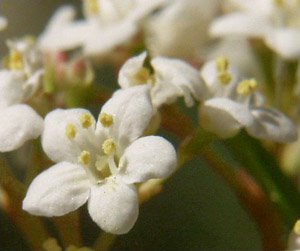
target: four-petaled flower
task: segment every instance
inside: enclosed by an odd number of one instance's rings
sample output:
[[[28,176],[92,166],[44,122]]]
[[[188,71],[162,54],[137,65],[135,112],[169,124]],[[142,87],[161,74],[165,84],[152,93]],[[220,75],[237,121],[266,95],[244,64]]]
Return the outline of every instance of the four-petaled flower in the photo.
[[[67,50],[79,47],[83,47],[83,53],[90,56],[99,56],[107,53],[119,46],[126,43],[137,33],[141,26],[140,22],[154,10],[166,4],[167,0],[108,0],[84,0],[83,5],[85,20],[74,21],[75,13],[74,8],[67,6],[63,7],[58,10],[50,21],[47,28],[40,38],[39,43],[42,49],[47,50]]]
[[[21,103],[26,102],[34,94],[41,84],[41,79],[43,72],[41,55],[36,48],[33,41],[28,38],[14,41],[8,41],[8,45],[10,49],[9,56],[4,59],[4,65],[9,69],[1,69],[0,74],[0,152],[5,152],[14,150],[20,147],[29,139],[37,138],[40,134],[43,128],[43,119],[29,106]]]
[[[285,58],[293,60],[298,59],[300,55],[300,5],[298,0],[230,0],[242,10],[236,12],[227,14],[218,18],[211,24],[210,31],[213,36],[239,35],[258,38],[262,38],[268,46]]]
[[[143,182],[149,179],[166,177],[176,168],[176,153],[172,145],[162,137],[154,136],[141,137],[153,114],[153,109],[149,95],[148,86],[137,86],[124,90],[117,91],[113,96],[103,107],[97,122],[88,111],[83,109],[55,110],[48,114],[45,119],[45,128],[42,135],[42,145],[45,152],[56,164],[35,178],[29,188],[23,203],[23,209],[35,215],[50,216],[60,216],[76,209],[88,201],[88,210],[93,220],[105,231],[116,234],[126,233],[133,227],[138,215],[138,198],[135,183]]]
[[[119,85],[123,88],[128,88],[132,86],[143,84],[148,84],[151,89],[151,96],[153,105],[157,108],[164,104],[169,104],[174,102],[179,97],[183,97],[187,106],[191,106],[195,103],[193,97],[197,100],[203,100],[206,96],[207,92],[206,87],[201,78],[197,70],[182,60],[158,56],[150,60],[151,67],[146,65],[147,52],[144,52],[139,55],[131,58],[127,60],[120,70],[118,81]]]
[[[244,127],[249,134],[254,137],[264,139],[268,139],[280,142],[289,142],[297,140],[297,131],[293,122],[288,118],[276,109],[263,107],[264,98],[261,93],[257,91],[258,82],[254,79],[243,79],[236,68],[232,67],[226,57],[222,56],[213,61],[206,62],[201,71],[201,75],[205,81],[210,91],[210,98],[201,104],[199,110],[199,119],[200,123],[205,129],[214,133],[223,138],[231,137],[238,133],[240,129]]]

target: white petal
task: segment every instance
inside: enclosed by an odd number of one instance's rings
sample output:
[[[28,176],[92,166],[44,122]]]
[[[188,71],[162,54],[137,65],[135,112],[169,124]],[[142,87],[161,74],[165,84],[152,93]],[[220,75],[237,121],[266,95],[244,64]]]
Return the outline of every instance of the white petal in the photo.
[[[276,28],[278,29],[274,29],[269,32],[266,38],[266,42],[269,47],[270,47],[283,57],[287,59],[295,60],[299,58],[300,54],[300,33],[299,29],[294,28]]]
[[[118,46],[127,42],[137,31],[137,27],[135,23],[131,22],[118,22],[120,23],[101,26],[95,27],[86,32],[85,33],[86,38],[85,38],[83,51],[85,55],[92,56],[97,56],[108,53],[114,49]]]
[[[75,210],[84,204],[89,197],[90,191],[90,183],[84,170],[82,167],[66,162],[62,162],[51,167],[40,174],[35,178],[29,187],[25,198],[23,202],[23,209],[34,215],[51,217],[52,216],[60,216]]]
[[[139,207],[138,206],[138,199],[136,189],[134,185],[128,185],[123,183],[115,177],[111,177],[110,179],[107,179],[105,183],[94,186],[92,186],[91,191],[91,195],[88,204],[88,209],[91,217],[104,231],[115,234],[124,234],[128,232],[133,226],[138,216]]]
[[[0,152],[5,152],[14,150],[20,147],[28,140],[37,138],[41,133],[43,129],[43,120],[30,106],[23,104],[18,104],[5,108],[0,111]]]
[[[225,15],[218,18],[212,23],[210,27],[210,31],[211,35],[218,37],[225,36],[240,35],[244,36],[259,37],[263,37],[268,30],[270,26],[269,19],[264,16],[252,14],[243,12],[236,13]]]
[[[232,100],[224,98],[215,98],[207,101],[202,105],[200,106],[199,117],[199,121],[202,127],[207,130],[216,134],[220,137],[225,138],[231,137],[238,133],[241,127],[248,125],[252,123],[252,116],[247,106],[243,104],[240,104]]]
[[[230,0],[230,2],[231,2],[237,6],[239,8],[248,12],[256,13],[257,14],[266,16],[271,15],[274,10],[275,5],[274,4],[274,0]]]
[[[250,125],[246,127],[247,132],[254,137],[258,138],[274,140],[280,142],[291,142],[297,140],[297,130],[295,124],[288,118],[283,114],[277,110],[273,109],[261,108],[254,108],[250,110],[254,120]]]
[[[6,18],[5,18],[1,16],[0,17],[0,31],[3,31],[7,26],[7,22]]]
[[[145,83],[136,83],[134,76],[139,70],[143,65],[146,58],[147,54],[145,51],[137,56],[129,58],[123,65],[119,71],[118,82],[121,87],[122,88],[126,88],[139,84],[147,84]]]
[[[77,159],[80,154],[84,149],[90,151],[98,148],[101,149],[101,142],[97,142],[97,139],[94,132],[95,128],[95,120],[89,128],[84,128],[81,126],[80,117],[82,114],[87,113],[92,117],[93,117],[90,112],[84,109],[71,109],[65,110],[61,109],[57,109],[47,114],[45,118],[45,127],[42,136],[42,145],[45,152],[51,160],[55,162],[66,161],[73,163],[77,163]],[[74,138],[69,139],[66,135],[66,126],[69,124],[73,124],[76,129],[76,134]]]
[[[8,106],[21,102],[23,98],[23,85],[25,81],[24,75],[21,71],[17,71],[1,70],[0,73],[0,109],[2,109]]]
[[[155,84],[152,91],[153,101],[155,106],[165,103],[169,103],[169,99],[172,100],[179,96],[183,96],[185,100],[186,106],[193,106],[193,100],[191,95],[198,100],[202,100],[206,97],[208,93],[206,87],[199,74],[197,70],[183,61],[178,59],[173,59],[162,57],[156,57],[150,62],[155,70],[156,83]],[[174,85],[178,90],[178,94],[174,98],[174,91],[172,90],[169,95],[164,90],[164,95],[160,95],[160,90],[162,87],[161,85],[165,84],[168,81],[170,85]],[[156,99],[158,95],[162,99]]]
[[[153,109],[149,95],[149,88],[145,85],[142,85],[116,91],[110,100],[109,99],[102,108],[101,113],[105,113],[113,115],[114,121],[112,127],[112,134],[114,138],[117,142],[121,149],[125,149],[127,145],[128,145],[137,138],[141,136],[144,130],[152,117],[153,113]],[[102,126],[98,121],[97,128],[97,133],[104,131]]]
[[[174,169],[176,168],[177,162],[176,152],[174,148],[168,141],[161,137],[155,136],[147,136],[139,139],[133,142],[126,150],[120,161],[119,167],[120,171],[118,175],[124,182],[129,184],[139,182],[143,182],[150,179],[157,178],[162,178],[167,176],[171,174]]]

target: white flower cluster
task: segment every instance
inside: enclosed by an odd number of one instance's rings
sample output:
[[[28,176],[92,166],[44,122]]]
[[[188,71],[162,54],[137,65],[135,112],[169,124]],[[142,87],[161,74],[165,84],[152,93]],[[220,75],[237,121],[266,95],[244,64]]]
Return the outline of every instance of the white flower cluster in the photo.
[[[254,78],[247,78],[224,56],[206,62],[199,70],[181,59],[167,57],[164,55],[175,55],[176,47],[180,47],[178,55],[195,53],[197,43],[202,40],[202,34],[196,34],[187,27],[195,27],[205,22],[205,28],[217,12],[217,2],[211,1],[208,5],[210,12],[198,19],[195,11],[189,20],[188,13],[194,8],[198,9],[205,1],[196,2],[180,0],[171,3],[167,0],[83,0],[84,20],[74,20],[75,14],[73,7],[65,6],[57,11],[40,37],[35,41],[27,37],[17,40],[8,41],[9,55],[5,58],[0,74],[0,152],[6,152],[15,150],[23,145],[27,140],[34,139],[41,135],[42,148],[46,154],[55,164],[37,176],[30,185],[23,203],[23,209],[34,215],[45,216],[61,216],[75,210],[87,202],[90,216],[103,230],[116,234],[126,234],[133,226],[138,216],[139,206],[136,184],[152,179],[168,177],[177,167],[177,159],[174,147],[164,138],[157,136],[145,136],[145,131],[152,119],[163,105],[174,103],[179,97],[183,98],[186,106],[199,105],[199,124],[206,130],[222,138],[234,137],[243,127],[252,137],[283,142],[291,142],[297,140],[297,131],[293,122],[278,110],[264,106],[264,96],[259,90],[259,82]],[[84,57],[97,57],[111,52],[118,47],[127,43],[144,28],[146,33],[150,36],[146,43],[154,43],[149,47],[154,54],[143,52],[126,60],[119,72],[118,83],[120,87],[103,106],[97,119],[87,109],[77,108],[51,110],[43,119],[29,104],[37,95],[42,87],[42,80],[46,70],[43,63],[46,53],[58,53],[79,48]],[[298,58],[300,51],[300,32],[294,28],[294,20],[299,27],[299,20],[287,1],[255,0],[234,0],[244,11],[227,15],[216,20],[211,27],[211,33],[218,36],[234,33],[262,37],[269,46],[287,58]],[[273,23],[282,12],[289,18],[279,27]],[[182,13],[187,21],[174,26],[174,22]],[[95,75],[89,72],[85,82],[91,82]],[[187,31],[187,37],[177,37],[184,32]],[[172,47],[172,38],[178,42]],[[0,28],[4,27],[0,18]],[[275,1],[284,3],[275,5]]]

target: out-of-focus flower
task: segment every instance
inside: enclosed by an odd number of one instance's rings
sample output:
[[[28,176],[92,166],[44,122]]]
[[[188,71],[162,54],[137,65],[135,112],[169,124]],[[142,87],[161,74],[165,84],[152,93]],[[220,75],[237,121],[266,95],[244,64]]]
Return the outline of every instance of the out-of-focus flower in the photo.
[[[184,97],[184,100],[187,106],[191,106],[195,103],[193,97],[198,100],[203,100],[207,92],[206,87],[201,78],[197,70],[183,61],[178,59],[173,59],[165,57],[154,57],[150,62],[151,66],[146,64],[147,53],[144,52],[139,55],[128,59],[122,67],[119,73],[119,77],[118,81],[120,86],[123,88],[128,88],[135,85],[146,84],[150,87],[153,105],[157,108],[163,104],[169,104],[174,102],[179,97]]]
[[[300,5],[298,0],[230,0],[241,10],[236,12],[227,14],[215,20],[211,25],[210,30],[211,34],[215,36],[238,35],[263,39],[267,45],[283,57],[287,59],[295,59],[299,58],[300,54]]]
[[[41,77],[43,73],[41,66],[40,55],[34,48],[32,42],[27,39],[22,40],[12,41],[7,42],[10,49],[9,56],[4,61],[4,66],[9,69],[1,69],[0,74],[0,151],[3,152],[11,151],[16,149],[23,145],[29,139],[37,138],[40,134],[43,128],[43,119],[29,106],[21,103],[26,102],[37,90],[41,82]]]
[[[47,50],[67,50],[79,47],[83,47],[83,53],[90,56],[96,56],[106,54],[118,46],[128,42],[137,32],[140,29],[142,20],[150,14],[151,12],[165,4],[167,0],[106,0],[84,0],[83,5],[85,20],[74,21],[75,11],[71,6],[66,6],[59,9],[50,21],[45,31],[40,37],[39,42],[42,49]]]
[[[45,251],[61,251],[63,250],[59,245],[56,239],[52,238],[49,238],[43,243],[43,247]],[[64,250],[67,251],[92,251],[94,250],[88,247],[79,247],[81,248],[74,246],[76,245],[70,245]]]
[[[147,21],[146,32],[147,38],[146,36],[147,47],[149,48],[153,55],[159,55],[188,58],[193,56],[206,45],[209,39],[208,28],[210,23],[216,15],[218,10],[218,1],[212,0],[175,0],[165,8],[151,17]]]
[[[60,216],[77,209],[87,201],[89,213],[94,221],[105,231],[116,234],[125,234],[133,227],[138,215],[138,200],[137,193],[134,183],[143,182],[149,179],[165,177],[171,173],[176,167],[176,154],[172,145],[163,138],[155,136],[140,137],[148,124],[153,114],[153,109],[149,95],[148,86],[137,86],[124,90],[117,91],[113,96],[103,107],[97,122],[86,109],[54,110],[45,117],[45,127],[42,137],[42,145],[45,152],[56,164],[35,178],[31,185],[23,202],[23,208],[32,214],[44,216]]]
[[[300,249],[300,220],[298,220],[295,224],[295,225],[289,236],[288,243],[288,250],[291,251],[299,251]]]
[[[7,26],[7,22],[6,18],[5,18],[1,16],[0,17],[0,31],[3,31]]]
[[[201,71],[201,75],[205,81],[210,91],[211,97],[201,104],[199,110],[199,117],[200,123],[205,129],[214,133],[223,138],[231,137],[238,133],[240,129],[244,127],[249,134],[254,137],[264,139],[268,139],[281,142],[289,142],[297,140],[297,131],[293,122],[276,109],[271,108],[267,108],[263,106],[264,99],[261,93],[257,91],[258,82],[254,79],[243,79],[235,68],[229,65],[229,60],[225,57],[219,57],[214,61],[210,61],[204,65]]]

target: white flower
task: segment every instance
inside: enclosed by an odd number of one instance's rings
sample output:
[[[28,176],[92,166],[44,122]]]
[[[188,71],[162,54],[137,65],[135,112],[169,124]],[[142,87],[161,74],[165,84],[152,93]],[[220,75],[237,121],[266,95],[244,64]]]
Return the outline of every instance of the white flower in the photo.
[[[207,32],[209,24],[216,15],[218,10],[218,1],[212,0],[174,0],[171,4],[167,6],[159,12],[151,17],[147,20],[146,33],[146,38],[147,46],[154,55],[160,55],[176,57],[183,57],[185,58],[194,56],[197,51],[203,49],[209,40],[209,37]]]
[[[210,29],[211,34],[215,36],[236,35],[240,35],[252,37],[262,38],[268,46],[278,53],[283,57],[287,59],[297,59],[300,55],[300,5],[298,0],[230,0],[238,6],[241,10],[237,12],[227,14],[219,18],[212,23]]]
[[[137,56],[131,58],[127,60],[120,70],[118,82],[122,88],[128,88],[135,85],[144,84],[148,84],[151,89],[151,96],[153,104],[156,108],[164,104],[169,104],[174,102],[179,97],[184,97],[184,100],[187,106],[192,106],[194,102],[193,97],[198,100],[202,100],[207,93],[206,88],[197,70],[186,63],[182,60],[163,57],[155,57],[150,61],[153,71],[145,66],[145,61],[147,56],[146,51]]]
[[[26,101],[32,96],[39,86],[41,79],[42,71],[39,67],[41,66],[37,61],[37,56],[29,41],[25,40],[20,40],[18,41],[9,41],[8,44],[10,48],[10,54],[6,59],[6,66],[10,69],[4,69],[0,70],[0,152],[5,152],[15,150],[24,144],[27,140],[37,138],[40,134],[43,128],[43,120],[31,107],[25,104],[20,104]]]
[[[220,57],[215,61],[210,61],[204,65],[201,71],[201,75],[209,88],[211,97],[201,104],[199,111],[199,115],[200,123],[205,129],[214,133],[221,137],[225,138],[233,136],[238,133],[240,129],[244,127],[249,134],[254,137],[264,139],[268,139],[281,142],[289,142],[297,140],[297,131],[293,122],[277,110],[272,108],[267,108],[263,107],[263,103],[264,99],[261,93],[257,91],[257,81],[254,79],[243,79],[237,70],[229,65],[229,60],[225,57]]]
[[[298,220],[295,224],[295,225],[289,236],[288,241],[288,250],[293,251],[300,251],[300,220]]]
[[[1,16],[0,17],[0,31],[3,31],[7,26],[7,22],[6,18],[5,18]]]
[[[79,109],[62,110],[58,109],[51,112],[45,117],[45,127],[42,137],[42,145],[45,152],[56,164],[35,178],[31,185],[23,202],[23,209],[35,215],[48,216],[60,216],[76,209],[88,201],[88,210],[93,220],[105,231],[116,234],[126,233],[133,227],[138,215],[138,198],[134,183],[143,182],[149,179],[165,177],[171,173],[176,166],[176,154],[172,145],[161,137],[151,136],[139,138],[152,117],[153,110],[146,86],[139,86],[117,91],[113,96],[103,107],[97,122],[87,110]]]
[[[85,20],[74,21],[75,13],[74,8],[67,6],[60,8],[55,14],[48,25],[45,31],[40,38],[39,43],[42,49],[47,50],[66,50],[73,49],[77,47],[83,47],[83,53],[90,56],[101,55],[109,52],[118,46],[128,42],[136,33],[140,27],[140,22],[154,10],[167,2],[166,0],[84,0],[83,4],[85,16]]]

